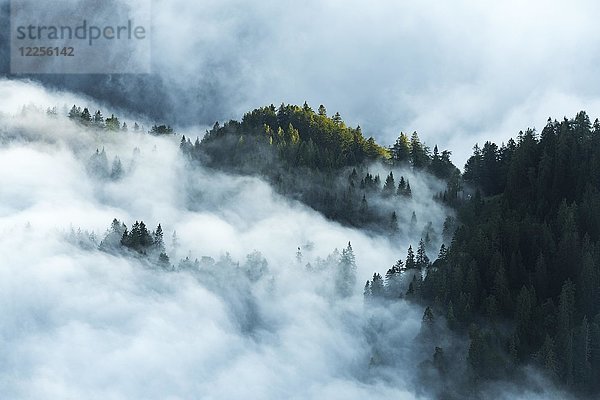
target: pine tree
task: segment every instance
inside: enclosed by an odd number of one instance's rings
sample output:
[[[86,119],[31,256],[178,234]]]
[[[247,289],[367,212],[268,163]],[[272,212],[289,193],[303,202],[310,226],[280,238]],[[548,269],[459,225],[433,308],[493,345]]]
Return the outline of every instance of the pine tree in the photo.
[[[109,177],[110,173],[108,159],[105,151],[103,147],[102,151],[96,150],[95,154],[91,156],[86,166],[89,174],[96,177],[101,179],[105,179]]]
[[[402,297],[402,289],[401,274],[404,269],[404,266],[402,260],[398,260],[386,273],[385,278],[385,286],[387,297],[394,299]]]
[[[352,295],[356,281],[356,270],[357,270],[354,253],[350,241],[347,247],[343,250],[338,265],[335,282],[336,293],[341,297],[348,297]]]
[[[69,112],[68,117],[69,118],[76,121],[79,121],[81,117],[81,108],[77,107],[74,104],[73,106]]]
[[[93,118],[93,126],[100,129],[104,128],[104,119],[100,110],[97,110]]]
[[[384,287],[383,280],[380,274],[376,273],[374,273],[371,283],[370,288],[371,286],[371,293],[373,297],[375,297],[380,298],[384,296]]]
[[[440,249],[438,255],[438,259],[442,261],[446,261],[448,256],[448,250],[447,248],[443,243],[440,247]]]
[[[118,180],[122,178],[124,172],[123,169],[122,164],[119,158],[115,157],[113,161],[110,175],[111,179],[116,180]]]
[[[369,300],[372,296],[372,294],[369,280],[367,280],[365,286],[364,285],[363,295],[365,299],[365,300]]]
[[[334,116],[332,118],[333,123],[337,126],[341,126],[342,124],[342,119],[339,113],[340,112],[336,112]]]
[[[100,242],[99,249],[103,251],[113,252],[119,249],[121,245],[121,239],[124,233],[127,229],[125,225],[115,218],[112,222],[103,240]]]
[[[144,251],[149,248],[154,244],[154,240],[151,235],[149,231],[148,231],[144,222],[140,220],[140,244],[143,250]]]
[[[130,248],[131,245],[133,240],[132,239],[128,230],[126,226],[125,229],[124,229],[121,237],[120,244],[124,247]]]
[[[408,162],[410,158],[410,143],[408,137],[402,132],[397,139],[395,143],[390,149],[391,157],[394,164],[399,165],[403,164]]]
[[[395,184],[393,173],[394,172],[390,172],[390,173],[387,177],[384,185],[382,195],[383,193],[384,197],[389,197],[393,195],[396,189]]]
[[[119,131],[121,126],[119,121],[117,117],[115,117],[112,113],[111,117],[106,119],[105,124],[106,130],[114,132]]]
[[[327,116],[327,112],[325,106],[321,104],[318,109],[318,115],[323,117]]]
[[[153,234],[153,245],[155,249],[158,253],[164,253],[165,251],[164,239],[163,236],[164,236],[162,228],[160,222]]]
[[[421,169],[427,166],[429,161],[428,150],[420,141],[417,132],[414,132],[411,137],[410,144],[410,157],[412,166],[417,169]]]
[[[141,222],[136,221],[133,225],[130,232],[125,231],[122,236],[121,243],[123,246],[144,255],[150,250],[154,243],[154,240],[152,236],[148,231],[144,222],[140,221]]]
[[[423,268],[427,268],[429,265],[430,261],[426,253],[425,244],[423,240],[424,239],[421,239],[418,247],[416,259],[416,268],[423,269]]]
[[[169,258],[167,254],[163,252],[162,251],[159,255],[158,260],[158,265],[165,269],[171,269],[170,259]]]
[[[305,101],[302,108],[305,113],[310,115],[311,114],[314,112],[310,106],[308,105],[307,101]]]
[[[80,116],[80,121],[83,125],[87,126],[91,125],[92,121],[92,116],[91,116],[89,111],[88,108],[84,108],[83,111]]]
[[[374,188],[378,190],[380,189],[381,182],[380,177],[377,173],[373,181]]]
[[[412,245],[410,245],[407,252],[407,256],[405,264],[407,270],[413,269],[417,268],[417,264],[415,258],[414,252],[412,248]]]
[[[399,195],[405,195],[406,186],[406,182],[403,176],[401,176],[398,186],[396,194]]]
[[[424,312],[422,319],[422,323],[427,326],[431,329],[433,327],[434,321],[434,316],[431,307],[427,306]]]

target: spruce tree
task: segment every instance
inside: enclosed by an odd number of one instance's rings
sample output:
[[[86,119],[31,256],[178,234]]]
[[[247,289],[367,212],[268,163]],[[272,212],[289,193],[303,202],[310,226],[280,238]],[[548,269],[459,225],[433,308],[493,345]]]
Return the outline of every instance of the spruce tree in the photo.
[[[92,122],[92,116],[91,116],[89,111],[88,108],[84,108],[83,111],[80,116],[80,121],[83,125],[88,126],[90,126]]]
[[[82,110],[81,112],[81,108],[77,107],[74,104],[73,106],[69,112],[68,117],[69,118],[76,121],[80,121]]]
[[[384,185],[382,194],[386,197],[389,197],[393,195],[396,189],[395,184],[393,173],[394,172],[390,172],[390,173],[387,177]]]
[[[407,256],[405,264],[407,270],[413,269],[417,268],[417,264],[415,258],[414,252],[412,248],[412,245],[410,245],[407,252]]]
[[[346,248],[342,250],[342,254],[338,263],[335,282],[335,289],[338,296],[343,297],[348,297],[352,295],[356,281],[356,272],[357,268],[355,262],[355,257],[350,241]]]
[[[425,244],[423,240],[424,239],[421,239],[417,250],[416,261],[416,267],[420,269],[427,268],[429,265],[430,261],[426,253]]]
[[[97,110],[93,118],[93,126],[100,129],[104,128],[104,119],[100,110]]]
[[[384,296],[384,285],[383,280],[380,274],[374,272],[373,277],[371,283],[371,293],[373,297],[380,298]]]

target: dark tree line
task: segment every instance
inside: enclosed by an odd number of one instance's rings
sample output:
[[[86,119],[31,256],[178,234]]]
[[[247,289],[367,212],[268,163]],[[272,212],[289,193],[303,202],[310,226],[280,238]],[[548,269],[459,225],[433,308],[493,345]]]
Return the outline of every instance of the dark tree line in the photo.
[[[92,115],[88,108],[83,108],[73,105],[68,114],[68,118],[77,123],[87,127],[109,132],[129,132],[129,127],[124,121],[122,124],[118,117],[113,114],[109,117],[105,119],[100,109],[98,110]],[[156,136],[165,135],[172,135],[176,132],[170,126],[162,124],[163,125],[153,125],[148,133]],[[133,132],[141,132],[144,130],[136,121],[133,126]],[[56,108],[52,108],[47,111],[48,115],[56,115]]]
[[[160,223],[151,233],[147,228],[143,221],[135,221],[130,231],[125,224],[115,218],[99,245],[99,250],[110,252],[118,252],[129,251],[139,256],[147,258],[165,268],[170,268],[170,262],[165,248],[164,233]]]
[[[519,133],[518,138],[502,145],[486,142],[482,148],[476,146],[465,167],[464,184],[472,185],[475,191],[468,201],[458,206],[458,226],[448,249],[443,247],[435,261],[427,269],[422,281],[417,273],[408,290],[414,299],[430,306],[429,312],[444,316],[450,329],[469,335],[470,345],[464,357],[470,366],[472,383],[493,379],[517,379],[515,366],[537,364],[548,376],[580,394],[597,395],[600,391],[600,242],[600,122],[592,123],[583,111],[573,119],[550,120],[539,135],[533,130]],[[364,289],[367,296],[386,296],[391,287],[377,273]],[[412,260],[410,249],[404,269]]]
[[[163,228],[160,224],[151,232],[143,221],[135,221],[129,229],[123,222],[115,218],[98,245],[95,233],[72,228],[68,240],[86,250],[97,250],[117,255],[134,257],[161,268],[166,271],[187,271],[206,274],[216,284],[223,286],[231,285],[231,287],[221,287],[225,290],[235,290],[238,284],[231,274],[233,268],[250,283],[256,282],[269,274],[268,262],[259,251],[255,251],[247,255],[246,262],[242,265],[233,261],[227,252],[218,262],[207,256],[192,260],[189,256],[181,259],[176,265],[171,264],[171,259],[167,253]],[[352,246],[350,241],[340,254],[337,249],[324,260],[317,258],[314,266],[307,262],[304,268],[307,272],[316,273],[328,272],[327,279],[330,279],[330,294],[337,298],[347,298],[354,294],[356,283],[357,266]],[[170,249],[176,254],[179,246],[177,234],[173,232]],[[296,256],[298,266],[302,265],[302,253],[299,246]]]
[[[390,147],[390,159],[394,165],[409,165],[418,170],[425,170],[442,179],[448,179],[454,174],[458,172],[456,168],[450,160],[451,152],[446,149],[440,153],[437,146],[434,146],[433,152],[424,144],[420,140],[417,132],[414,132],[409,139],[407,135],[403,133],[398,137],[394,145]]]
[[[407,251],[407,255],[405,260],[400,259],[391,267],[387,271],[384,278],[380,273],[374,272],[372,279],[367,281],[364,287],[364,296],[367,301],[380,300],[386,299],[390,300],[402,298],[406,297],[413,298],[419,294],[423,283],[423,277],[429,270],[431,266],[431,262],[427,254],[427,245],[423,238],[419,243],[416,254],[410,245]],[[445,254],[446,248],[443,244],[439,254]]]

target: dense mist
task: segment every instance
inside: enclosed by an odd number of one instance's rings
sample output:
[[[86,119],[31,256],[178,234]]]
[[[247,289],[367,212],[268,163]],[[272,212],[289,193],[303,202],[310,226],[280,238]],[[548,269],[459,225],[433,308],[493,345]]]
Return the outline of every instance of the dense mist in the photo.
[[[2,147],[0,151],[1,213],[2,307],[2,392],[10,398],[186,398],[377,397],[402,396],[410,398],[413,375],[408,370],[385,381],[369,371],[370,347],[363,332],[369,323],[362,307],[361,285],[377,267],[390,265],[401,256],[411,238],[393,244],[383,237],[371,237],[330,222],[300,204],[282,198],[260,179],[187,168],[179,154],[177,138],[162,139],[143,134],[100,134],[82,129],[63,117],[47,117],[44,108],[72,98],[53,97],[36,86],[27,88],[55,102],[38,101],[41,108],[1,114]],[[180,258],[202,259],[200,269],[168,273],[132,256],[108,254],[89,245],[87,230],[101,240],[114,217],[130,225],[136,220],[144,220],[150,227],[162,222],[169,254],[176,269]],[[350,299],[335,299],[331,284],[336,258],[327,256],[336,248],[344,248],[349,240],[357,251],[358,283]],[[104,149],[110,160],[119,156],[125,173],[118,181],[104,180],[85,168],[97,148]],[[409,341],[419,331],[421,310],[403,302],[394,310]],[[255,257],[267,267],[252,282],[240,273]],[[25,93],[22,86],[15,90],[8,88],[14,83],[2,82],[4,94]],[[407,345],[400,354],[408,363],[414,350]],[[170,236],[176,230],[179,244],[175,249]],[[318,272],[307,272],[306,264],[311,262]],[[295,254],[300,246],[302,261]],[[195,198],[187,196],[193,187]]]
[[[362,294],[363,282],[405,256],[406,247],[419,243],[422,229],[403,229],[397,238],[345,227],[329,220],[298,202],[282,197],[260,178],[229,174],[189,164],[180,154],[178,136],[156,137],[140,132],[98,132],[73,123],[61,112],[48,116],[45,108],[67,109],[72,102],[96,107],[89,99],[53,92],[27,82],[0,81],[0,129],[0,390],[5,398],[146,398],[150,399],[313,398],[347,399],[434,398],[439,391],[459,397],[461,392],[448,383],[438,383],[432,363],[436,345],[450,352],[465,348],[465,341],[448,333],[428,340],[422,326],[423,308],[405,300],[366,306]],[[144,221],[151,230],[161,223],[170,262],[162,266],[133,252],[101,250],[101,244],[114,217],[131,228],[135,221]],[[442,185],[430,176],[396,170],[410,177],[414,197],[395,203],[404,225],[414,210],[421,226],[431,221],[441,245],[442,224],[451,211],[432,199]],[[563,398],[533,371],[523,371],[523,386],[498,384],[484,388],[483,398]],[[346,297],[336,293],[341,253],[345,255],[350,241],[358,270]],[[105,157],[114,174],[115,157],[120,163],[119,174],[103,175],[91,166],[95,154]],[[440,334],[446,331],[444,318],[438,317],[435,330]],[[453,373],[458,377],[466,366],[455,364]],[[387,173],[386,167],[374,165],[371,170]],[[130,127],[135,119],[124,119]]]

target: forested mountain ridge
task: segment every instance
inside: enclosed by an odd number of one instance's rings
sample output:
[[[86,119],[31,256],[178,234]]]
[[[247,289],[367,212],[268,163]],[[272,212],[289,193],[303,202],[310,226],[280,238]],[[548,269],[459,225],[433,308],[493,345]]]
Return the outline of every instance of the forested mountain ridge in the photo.
[[[204,156],[208,158],[208,163],[223,166],[248,167],[255,171],[260,164],[271,161],[260,158],[266,155],[264,145],[273,146],[277,151],[271,152],[270,157],[276,157],[289,168],[306,167],[323,171],[338,170],[344,167],[352,167],[379,160],[386,161],[396,165],[409,163],[416,168],[426,170],[441,178],[448,178],[454,171],[449,150],[439,153],[436,145],[433,151],[421,142],[416,132],[409,139],[403,132],[393,146],[386,148],[376,143],[373,137],[365,138],[360,127],[352,128],[347,126],[338,112],[328,118],[326,109],[322,104],[316,113],[306,102],[302,107],[295,105],[282,105],[278,108],[272,105],[253,110],[245,114],[241,121],[230,120],[222,126],[217,122],[213,128],[209,130],[199,143]],[[192,143],[189,139],[182,141],[182,149],[192,151]],[[226,145],[222,138],[234,143],[233,148]],[[200,152],[198,145],[194,144],[193,150]],[[252,149],[259,151],[251,153]]]
[[[581,395],[594,395],[600,390],[597,378],[600,374],[600,163],[600,122],[591,123],[585,112],[560,122],[550,120],[540,134],[530,128],[501,146],[488,141],[482,147],[476,146],[461,175],[449,160],[449,152],[430,151],[414,133],[411,138],[402,133],[394,145],[386,149],[363,137],[359,128],[347,128],[338,115],[328,118],[323,107],[317,114],[308,107],[282,106],[278,109],[271,106],[248,112],[240,122],[231,121],[221,126],[217,124],[201,139],[180,138],[180,151],[189,161],[218,169],[259,175],[270,181],[283,194],[297,198],[334,220],[393,234],[399,220],[378,199],[411,197],[410,181],[391,173],[384,179],[369,172],[370,163],[377,162],[390,167],[403,166],[408,170],[426,172],[446,181],[447,189],[438,199],[455,208],[459,220],[447,226],[445,242],[436,259],[432,259],[425,235],[415,252],[410,247],[406,260],[400,260],[383,275],[376,272],[365,287],[366,305],[375,304],[373,298],[389,303],[402,296],[427,307],[423,321],[425,332],[440,315],[452,331],[469,338],[469,346],[461,355],[443,348],[444,339],[436,329],[425,335],[427,343],[435,343],[432,362],[445,386],[461,386],[459,397],[475,384],[498,380],[518,380],[519,366],[536,365],[550,378]],[[458,376],[447,364],[466,360],[468,375]],[[474,195],[458,197],[464,186]],[[452,394],[443,390],[439,394],[453,398],[458,396],[453,388]],[[401,283],[411,279],[407,289]],[[380,271],[383,266],[372,266]]]
[[[218,122],[200,138],[181,137],[180,149],[190,162],[207,167],[248,175],[256,175],[270,182],[280,193],[304,203],[331,219],[346,225],[363,228],[378,233],[396,233],[400,221],[396,209],[400,201],[411,196],[411,184],[408,176],[394,176],[392,168],[425,172],[447,183],[447,188],[440,190],[439,200],[452,204],[461,188],[459,170],[451,163],[449,150],[439,152],[436,145],[433,150],[422,143],[416,131],[409,137],[402,132],[394,144],[388,148],[378,145],[372,137],[365,138],[360,127],[347,127],[338,112],[330,117],[322,104],[316,112],[305,102],[301,107],[296,105],[266,106],[246,113],[240,121],[231,120],[221,126]],[[115,116],[104,119],[100,109],[93,114],[87,109],[74,105],[68,115],[70,119],[88,128],[110,132],[129,132],[129,127]],[[154,135],[173,135],[174,131],[169,125],[154,125],[148,133]],[[143,128],[134,122],[133,133],[142,132]],[[374,165],[386,173],[381,176],[372,170]],[[47,112],[54,115],[57,109],[52,109]]]
[[[316,114],[306,103],[302,107],[282,104],[278,109],[272,105],[254,110],[245,114],[240,122],[233,120],[225,123],[222,127],[217,123],[204,137],[201,142],[205,155],[210,158],[209,163],[244,167],[251,163],[250,168],[257,168],[261,157],[265,156],[265,149],[261,145],[273,146],[279,151],[273,155],[290,167],[307,167],[322,170],[330,170],[348,166],[355,166],[363,162],[389,158],[389,151],[378,145],[372,137],[367,139],[363,136],[360,126],[353,128],[346,126],[338,112],[329,118],[323,105]],[[237,142],[234,147],[230,148],[219,139],[232,139]]]
[[[372,137],[364,138],[360,126],[353,128],[346,126],[338,112],[328,118],[326,108],[321,105],[316,113],[306,102],[302,107],[294,105],[282,105],[278,108],[272,105],[254,110],[245,114],[241,121],[230,121],[221,126],[218,122],[201,140],[197,138],[194,143],[188,138],[182,137],[180,148],[192,161],[211,167],[246,174],[257,174],[271,182],[280,193],[298,199],[331,219],[353,226],[368,228],[378,232],[395,231],[397,222],[393,207],[369,207],[370,204],[398,196],[411,197],[410,181],[403,176],[393,176],[392,167],[411,167],[416,171],[424,171],[450,183],[447,193],[440,193],[440,199],[455,200],[459,187],[459,172],[450,160],[450,151],[439,152],[436,145],[432,151],[421,142],[416,131],[409,139],[403,132],[394,145],[388,148],[378,145]],[[390,170],[382,177],[368,169],[376,162]]]
[[[424,321],[436,314],[444,316],[450,329],[470,335],[470,345],[466,357],[474,381],[514,378],[515,365],[537,365],[550,377],[582,395],[600,392],[600,360],[600,124],[597,119],[592,125],[583,111],[573,119],[549,121],[539,136],[535,130],[520,132],[517,139],[500,146],[487,141],[482,148],[476,146],[465,167],[464,181],[478,188],[477,193],[465,204],[458,208],[460,224],[448,249],[442,248],[436,261],[422,269],[424,278],[413,280],[411,296],[428,306]]]

